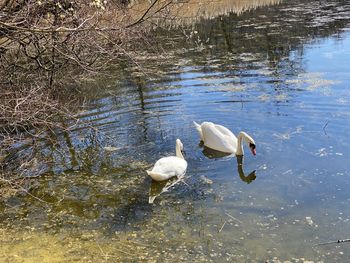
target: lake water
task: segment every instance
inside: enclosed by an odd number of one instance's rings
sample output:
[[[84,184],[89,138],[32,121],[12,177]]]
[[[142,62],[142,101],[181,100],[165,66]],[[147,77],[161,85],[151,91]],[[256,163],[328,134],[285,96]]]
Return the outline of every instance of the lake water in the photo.
[[[240,14],[230,13],[218,13],[186,25],[156,30],[157,41],[162,44],[164,55],[152,54],[141,61],[142,71],[136,66],[114,71],[115,78],[99,82],[87,94],[89,99],[87,109],[78,114],[80,121],[71,133],[58,133],[55,138],[57,145],[45,144],[39,152],[41,157],[49,160],[52,165],[38,168],[49,171],[33,185],[29,193],[8,198],[0,202],[0,261],[10,262],[276,262],[288,260],[292,262],[350,262],[350,243],[323,245],[316,244],[350,237],[350,166],[348,162],[350,151],[350,2],[344,1],[271,1],[270,5],[258,7]],[[224,125],[236,134],[243,129],[254,138],[257,146],[257,156],[252,156],[246,147],[243,169],[239,171],[236,156],[221,156],[209,151],[203,151],[193,122],[211,121]],[[179,137],[184,145],[188,167],[185,177],[179,182],[172,181],[163,184],[152,182],[145,172],[161,157],[175,154],[175,141]],[[149,204],[150,192],[154,199],[153,204]]]

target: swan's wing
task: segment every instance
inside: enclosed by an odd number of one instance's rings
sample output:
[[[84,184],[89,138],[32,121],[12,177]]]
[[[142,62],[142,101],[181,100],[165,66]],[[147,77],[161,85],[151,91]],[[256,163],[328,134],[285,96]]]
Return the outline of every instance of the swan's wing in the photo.
[[[183,175],[186,171],[187,167],[187,162],[183,159],[175,156],[171,156],[169,157],[165,157],[158,160],[154,166],[152,170],[152,172],[161,174],[169,176],[169,178],[173,176],[179,176]]]
[[[233,139],[237,139],[235,135],[227,128],[221,125],[214,124],[215,128],[225,136],[227,136]]]
[[[214,123],[207,122],[202,124],[202,129],[204,140],[204,144],[208,147],[219,151],[232,153],[236,152],[237,144],[237,140],[234,134],[224,126],[214,124]]]
[[[148,171],[148,170],[146,171],[148,175],[152,177],[153,180],[158,181],[163,181],[168,179],[174,176],[166,174],[163,174],[158,172]]]

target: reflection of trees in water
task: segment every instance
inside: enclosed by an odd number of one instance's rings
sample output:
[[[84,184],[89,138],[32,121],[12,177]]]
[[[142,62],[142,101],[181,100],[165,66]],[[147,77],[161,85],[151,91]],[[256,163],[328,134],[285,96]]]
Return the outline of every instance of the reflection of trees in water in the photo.
[[[338,1],[301,1],[285,2],[238,15],[231,13],[209,20],[202,20],[186,29],[187,41],[180,37],[174,40],[176,47],[185,51],[180,53],[182,57],[186,57],[188,66],[203,66],[202,71],[220,71],[239,78],[239,82],[233,84],[246,84],[250,86],[258,81],[260,87],[267,90],[266,99],[272,98],[278,108],[280,104],[288,101],[288,92],[294,88],[284,81],[305,72],[305,67],[303,63],[304,45],[317,40],[338,34],[349,25],[350,17],[350,4]],[[178,35],[184,34],[182,30],[172,30]],[[240,95],[235,92],[235,96]]]
[[[151,117],[147,112],[147,107],[153,105],[145,103],[146,82],[141,79],[137,79],[132,84],[109,97],[101,99],[102,108],[98,104],[90,111],[88,110],[81,115],[79,123],[73,128],[66,130],[65,129],[52,131],[43,136],[40,145],[28,145],[18,148],[24,154],[18,155],[14,153],[13,162],[19,162],[23,156],[30,154],[32,158],[36,158],[42,166],[41,173],[52,171],[59,172],[63,171],[76,170],[87,172],[93,174],[99,173],[103,169],[111,169],[118,164],[131,163],[141,158],[144,154],[145,149],[140,146],[148,143],[163,135],[157,135],[155,129],[159,128],[161,119],[157,117],[157,110]],[[67,127],[70,125],[68,120],[61,120],[62,127]],[[109,151],[104,149],[105,146],[112,146],[116,150]],[[26,152],[21,149],[24,148]]]
[[[159,20],[159,16],[155,16],[153,20],[158,18],[158,22],[169,23],[172,25],[178,25],[191,24],[202,19],[209,19],[230,13],[234,13],[239,15],[246,11],[253,10],[259,7],[282,3],[282,0],[222,0],[218,1],[206,0],[194,0],[180,1],[158,0],[156,4],[149,11],[150,14],[166,7],[166,11],[164,15],[166,19],[162,20]],[[149,9],[150,5],[149,1],[142,0],[138,1],[130,1],[130,11],[133,17],[140,17]]]
[[[303,44],[313,39],[323,37],[327,37],[339,32],[349,24],[350,4],[344,4],[344,2],[334,1],[319,2],[319,1],[289,1],[281,4],[262,9],[258,9],[253,12],[248,12],[244,13],[239,16],[233,13],[210,20],[204,20],[199,23],[194,25],[194,30],[198,32],[201,44],[210,46],[210,54],[223,55],[228,52],[238,55],[245,53],[249,53],[255,55],[248,61],[251,62],[267,57],[270,68],[276,68],[281,63],[286,63],[290,53],[293,50],[298,50],[302,55]],[[341,17],[334,15],[342,11]]]
[[[156,105],[151,103],[146,103],[147,82],[141,78],[135,78],[132,82],[117,90],[113,95],[102,99],[98,102],[92,110],[84,112],[78,125],[69,131],[63,130],[57,132],[50,135],[50,142],[54,142],[54,147],[51,143],[43,144],[41,150],[37,153],[41,155],[41,160],[50,158],[50,163],[44,171],[58,171],[77,170],[95,174],[100,172],[104,169],[111,169],[119,164],[129,164],[140,159],[146,154],[152,155],[144,149],[152,141],[158,140],[163,136],[154,130],[160,130],[161,120],[158,116],[158,110],[153,110],[151,116],[147,110],[149,106],[156,107]],[[111,151],[105,150],[105,146],[110,146],[116,149]],[[153,147],[157,148],[157,144]],[[102,107],[98,104],[101,103]]]

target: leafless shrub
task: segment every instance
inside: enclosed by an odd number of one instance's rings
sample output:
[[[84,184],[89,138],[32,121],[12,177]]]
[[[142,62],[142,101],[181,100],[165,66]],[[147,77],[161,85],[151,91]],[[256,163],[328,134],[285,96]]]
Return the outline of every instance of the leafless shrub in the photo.
[[[56,75],[59,69],[78,66],[86,72],[97,71],[103,69],[112,61],[122,56],[133,58],[129,54],[136,46],[140,46],[141,42],[135,40],[144,39],[145,31],[144,27],[137,26],[126,28],[130,18],[121,3],[111,2],[104,6],[100,1],[77,1],[58,0],[54,1],[5,1],[0,9],[0,43],[2,71],[8,73],[6,81],[11,81],[18,78],[15,74],[22,72],[26,73],[36,71],[36,79],[42,79],[44,75],[48,84],[51,87],[57,79]]]
[[[59,118],[68,118],[70,114],[67,109],[67,104],[61,105],[58,99],[56,99],[53,93],[39,86],[28,84],[21,88],[8,88],[6,92],[3,92],[0,98],[0,190],[0,196],[6,196],[19,190],[25,190],[24,186],[31,182],[26,178],[42,174],[38,160],[35,156],[37,151],[35,149],[40,146],[40,140],[51,140],[47,133],[54,133],[57,129],[61,130],[67,128],[60,125]]]
[[[68,109],[70,104],[66,94],[62,94],[62,90],[73,80],[78,83],[108,69],[111,63],[122,58],[136,63],[134,52],[149,43],[147,35],[149,28],[143,24],[143,17],[138,20],[131,17],[123,0],[110,0],[106,1],[94,0],[87,1],[83,0],[72,1],[66,0],[2,0],[0,4],[0,155],[0,190],[2,185],[8,185],[17,189],[23,186],[24,171],[30,166],[35,168],[36,160],[32,151],[28,151],[24,154],[20,154],[23,145],[30,144],[35,146],[38,140],[42,140],[47,132],[53,132],[57,129],[68,129],[60,124],[59,119],[72,119]],[[20,162],[13,156],[21,156]]]

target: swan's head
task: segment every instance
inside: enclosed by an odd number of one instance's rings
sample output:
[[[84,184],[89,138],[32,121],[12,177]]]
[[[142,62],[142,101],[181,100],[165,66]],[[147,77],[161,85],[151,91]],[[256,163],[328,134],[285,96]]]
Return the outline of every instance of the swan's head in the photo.
[[[242,132],[244,136],[243,136],[251,151],[254,156],[256,155],[256,145],[254,140],[251,136],[244,132]]]
[[[256,147],[255,143],[249,142],[249,147],[251,151],[254,156],[256,155]]]
[[[177,145],[182,152],[184,149],[183,144],[180,139],[176,139],[176,147]]]

